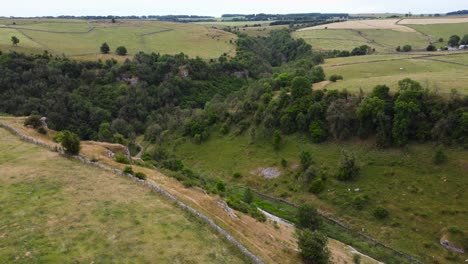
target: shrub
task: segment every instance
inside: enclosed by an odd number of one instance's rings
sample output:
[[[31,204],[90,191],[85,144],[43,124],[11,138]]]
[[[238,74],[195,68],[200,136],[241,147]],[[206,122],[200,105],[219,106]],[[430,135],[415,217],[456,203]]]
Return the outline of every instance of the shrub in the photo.
[[[247,188],[244,193],[243,200],[244,202],[248,204],[252,203],[253,199],[253,194],[250,188]]]
[[[322,192],[325,188],[325,183],[322,179],[318,177],[313,180],[311,185],[309,191],[315,194],[318,194]]]
[[[299,233],[298,242],[298,246],[300,250],[301,254],[304,259],[305,263],[322,264],[326,264],[330,263],[330,253],[327,247],[327,237],[321,233],[317,231],[316,232],[312,232],[308,230],[305,230]]]
[[[312,157],[310,153],[311,152],[303,151],[302,151],[300,155],[300,159],[302,167],[303,170],[305,171],[312,163]]]
[[[403,48],[403,52],[410,52],[412,50],[412,46],[410,45],[404,45]]]
[[[273,144],[274,150],[279,150],[282,138],[281,133],[279,130],[275,130],[273,136]]]
[[[313,231],[318,229],[321,225],[321,221],[318,214],[316,209],[312,206],[308,204],[303,204],[298,208],[297,213],[297,226],[302,229],[303,228],[309,229]]]
[[[47,130],[43,127],[42,126],[38,128],[37,129],[36,131],[41,134],[46,135],[47,134]]]
[[[127,54],[127,50],[124,46],[120,46],[118,47],[117,47],[116,51],[117,55],[122,56],[128,55]]]
[[[402,51],[401,50],[401,47],[399,46],[396,47],[398,48],[394,49],[398,52]]]
[[[431,44],[427,46],[426,50],[429,51],[436,51],[436,47],[433,45]]]
[[[163,163],[163,167],[164,167],[170,170],[175,171],[179,171],[183,169],[183,164],[180,160],[174,159],[168,159],[170,160],[165,160]]]
[[[343,152],[341,163],[337,174],[337,179],[341,181],[350,181],[355,179],[359,176],[360,172],[360,169],[357,164],[354,156],[353,155],[349,155],[345,152]]]
[[[110,50],[110,49],[109,45],[105,42],[101,45],[100,50],[100,52],[103,54],[108,54]]]
[[[382,219],[384,219],[388,217],[389,216],[389,212],[384,208],[383,207],[379,207],[375,209],[373,213],[374,217],[381,220]]]
[[[253,217],[257,220],[261,222],[265,222],[266,220],[266,216],[260,211],[259,211],[255,205],[251,205],[233,197],[229,197],[226,201],[229,207],[233,208],[234,209],[247,214]]]
[[[362,196],[358,196],[353,198],[352,204],[356,209],[360,210],[364,209],[364,208],[369,202],[369,197],[366,195]]]
[[[239,172],[235,172],[233,175],[234,178],[237,179],[241,178],[242,176]]]
[[[331,82],[335,82],[339,80],[343,80],[343,77],[340,75],[339,75],[334,74],[330,76],[329,79]]]
[[[434,154],[433,159],[433,163],[436,165],[440,165],[444,164],[447,160],[448,159],[446,155],[441,148],[438,148]]]
[[[114,161],[118,162],[119,163],[125,164],[129,164],[131,163],[129,159],[123,154],[119,153],[116,153],[114,157]]]
[[[284,159],[284,158],[281,160],[281,164],[283,168],[286,168],[288,164],[287,160]]]
[[[42,121],[40,119],[42,118],[38,115],[31,115],[24,121],[24,125],[26,126],[30,126],[36,129],[37,128],[42,127],[43,125]]]
[[[79,136],[69,131],[63,131],[62,139],[61,140],[61,144],[65,151],[65,153],[72,155],[77,155],[81,149]]]
[[[318,143],[322,142],[326,139],[327,133],[323,127],[322,123],[319,121],[315,121],[310,124],[309,130],[311,137],[311,138],[314,143]]]
[[[227,124],[223,124],[220,129],[220,133],[224,135],[228,134],[229,132],[229,126]]]
[[[217,191],[221,192],[225,192],[225,185],[223,181],[219,181],[216,183],[216,187]]]
[[[132,174],[133,176],[134,172],[131,166],[126,166],[123,171],[124,173],[131,174]]]
[[[57,132],[53,137],[53,141],[57,143],[61,143],[61,142],[63,138],[63,132]]]
[[[137,172],[135,173],[135,177],[137,177],[137,178],[142,180],[146,180],[147,178],[146,174],[145,174],[142,172]]]

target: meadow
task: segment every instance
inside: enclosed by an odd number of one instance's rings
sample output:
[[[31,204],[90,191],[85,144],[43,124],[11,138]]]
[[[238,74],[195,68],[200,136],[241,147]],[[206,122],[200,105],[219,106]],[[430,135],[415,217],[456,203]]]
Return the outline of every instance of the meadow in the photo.
[[[384,84],[388,86],[395,92],[398,88],[398,81],[406,78],[410,78],[418,81],[426,88],[448,94],[453,88],[463,94],[468,94],[468,89],[466,85],[468,78],[465,73],[467,69],[466,66],[451,64],[446,62],[429,60],[432,59],[462,62],[466,60],[466,54],[460,54],[445,56],[438,56],[422,58],[418,55],[403,55],[371,55],[360,57],[355,57],[328,59],[323,66],[327,76],[334,74],[342,75],[345,80],[327,84],[326,89],[346,89],[352,92],[358,92],[362,89],[366,93],[370,92],[376,85]]]
[[[0,29],[0,49],[4,50],[35,51],[41,53],[45,50],[58,55],[64,54],[68,56],[77,58],[96,59],[100,57],[99,48],[103,42],[107,42],[111,49],[111,57],[118,46],[125,46],[128,51],[128,55],[131,56],[141,51],[146,52],[158,52],[164,54],[176,54],[182,52],[192,57],[198,56],[206,59],[216,58],[225,53],[233,52],[236,36],[230,33],[201,25],[182,23],[176,23],[142,20],[123,20],[113,24],[109,21],[97,21],[75,20],[68,21],[60,20],[8,20],[2,19],[0,25],[4,25]],[[19,47],[12,47],[10,39],[14,35],[20,39]]]
[[[439,245],[439,239],[448,238],[461,247],[466,246],[468,207],[465,190],[468,185],[467,178],[462,176],[466,173],[468,162],[466,151],[456,147],[448,147],[444,150],[448,157],[448,163],[439,167],[432,163],[434,144],[412,144],[403,149],[378,150],[369,142],[354,140],[343,142],[328,142],[320,144],[313,144],[305,137],[293,135],[284,137],[280,151],[274,151],[271,143],[259,140],[253,144],[248,132],[241,136],[220,136],[215,127],[208,141],[198,145],[187,139],[181,139],[167,147],[186,164],[206,177],[225,180],[228,184],[249,186],[269,195],[285,198],[297,204],[308,202],[345,223],[372,236],[397,249],[415,256],[424,262],[437,260],[441,263],[456,263],[462,259],[448,252]],[[314,167],[327,178],[324,192],[318,195],[311,194],[296,177],[301,151],[308,151],[312,154]],[[360,177],[354,182],[339,182],[334,177],[343,150],[353,153],[357,158],[361,171]],[[252,172],[259,168],[276,167],[281,171],[282,175],[274,179],[268,179]],[[387,219],[377,221],[372,212],[379,206],[386,208],[390,215]],[[352,202],[357,197],[368,197],[368,202],[362,210],[355,209]],[[287,167],[282,166],[282,159],[287,160]],[[233,177],[234,173],[239,173],[242,177]]]
[[[410,27],[424,34],[429,36],[433,42],[438,42],[439,38],[443,38],[443,43],[437,45],[446,46],[448,39],[453,35],[458,35],[462,37],[466,34],[468,34],[468,22],[464,23],[440,24],[407,24],[406,26]]]
[[[55,153],[25,142],[3,129],[0,129],[0,213],[0,263],[62,263],[66,262],[93,263],[126,263],[130,262],[151,263],[246,263],[242,254],[223,238],[206,225],[165,198],[125,178],[59,156]]]

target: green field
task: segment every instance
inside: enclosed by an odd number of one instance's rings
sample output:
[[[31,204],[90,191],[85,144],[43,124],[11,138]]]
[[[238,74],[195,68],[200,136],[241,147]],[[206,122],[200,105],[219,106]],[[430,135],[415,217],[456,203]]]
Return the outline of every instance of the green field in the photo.
[[[334,74],[338,74],[343,76],[344,80],[326,86],[327,89],[346,89],[355,93],[361,89],[365,92],[370,92],[376,85],[383,84],[387,85],[395,92],[398,87],[398,81],[408,77],[418,81],[425,87],[445,93],[449,93],[452,89],[456,89],[461,93],[468,94],[468,76],[465,74],[467,70],[467,66],[457,65],[435,61],[420,59],[411,59],[411,57],[397,56],[394,58],[391,55],[385,56],[380,60],[381,56],[364,56],[360,58],[352,57],[327,60],[323,66],[327,76]],[[467,55],[454,55],[452,56],[445,56],[451,60],[456,60],[458,56],[462,59]],[[443,60],[444,57],[430,57]],[[364,63],[367,57],[369,63]],[[354,64],[357,62],[361,64]]]
[[[0,28],[0,49],[6,50],[27,49],[39,52],[46,50],[59,55],[64,54],[70,56],[87,56],[87,58],[97,57],[100,45],[105,41],[109,44],[112,52],[119,46],[125,46],[130,56],[141,51],[148,52],[158,52],[164,54],[176,54],[182,52],[192,57],[199,56],[203,58],[216,58],[224,53],[228,53],[234,50],[233,42],[236,38],[234,34],[200,25],[163,22],[122,20],[114,24],[109,22],[99,21],[88,21],[82,20],[65,22],[62,20],[20,21],[15,25],[11,25],[11,21],[0,21],[0,24],[7,24],[9,28]],[[11,35],[16,35],[20,40],[19,47],[11,47]]]
[[[468,164],[467,151],[456,148],[445,149],[449,159],[448,164],[441,166],[433,165],[434,144],[413,144],[404,149],[376,150],[372,143],[357,141],[334,143],[312,144],[307,138],[296,136],[285,136],[283,146],[280,151],[274,151],[270,142],[258,142],[252,144],[248,131],[241,137],[231,136],[220,136],[215,127],[208,141],[198,145],[187,139],[182,139],[167,147],[187,164],[207,177],[217,178],[238,185],[247,185],[268,194],[289,199],[298,204],[308,201],[324,211],[331,213],[342,221],[369,234],[392,247],[416,256],[424,262],[430,262],[436,259],[441,263],[456,263],[462,260],[460,256],[450,260],[451,255],[439,245],[439,241],[443,236],[463,247],[468,230],[468,200],[466,196],[468,178],[464,177]],[[317,196],[309,193],[302,182],[296,179],[299,153],[304,150],[311,151],[315,168],[327,176],[325,192]],[[357,181],[348,183],[339,182],[334,178],[343,148],[355,154],[361,169],[361,175]],[[276,179],[268,179],[251,173],[259,167],[276,167],[284,173]],[[356,196],[370,196],[369,204],[362,210],[355,209],[350,203]],[[376,220],[371,213],[378,206],[383,206],[391,213],[387,220]],[[288,168],[282,168],[281,159],[287,160]],[[239,172],[242,176],[239,180],[233,177],[234,172]]]
[[[442,46],[446,46],[449,38],[453,35],[458,35],[461,37],[466,34],[468,34],[468,23],[456,23],[452,24],[442,24],[420,25],[404,25],[414,29],[420,32],[430,36],[434,42],[443,37],[444,41],[442,44],[437,44]]]
[[[366,45],[370,46],[380,53],[387,52],[394,52],[396,47],[408,44],[412,45],[413,50],[424,50],[429,43],[428,38],[420,33],[408,32],[404,32],[386,29],[361,29],[357,30],[345,29],[329,29],[325,30],[321,29],[317,29],[313,30],[299,31],[293,33],[293,36],[297,38],[303,38],[306,42],[310,44],[315,48],[321,50],[346,50],[350,51],[354,48],[362,45]]]
[[[178,207],[167,199],[132,181],[116,175],[60,157],[55,153],[22,141],[5,130],[0,128],[0,263],[7,263],[245,263],[241,254],[223,238],[196,218]]]

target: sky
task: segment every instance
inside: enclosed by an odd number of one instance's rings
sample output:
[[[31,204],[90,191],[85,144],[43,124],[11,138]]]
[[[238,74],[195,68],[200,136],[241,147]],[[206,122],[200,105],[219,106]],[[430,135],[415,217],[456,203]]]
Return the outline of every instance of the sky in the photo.
[[[0,16],[32,16],[85,15],[179,15],[183,14],[192,15],[206,15],[219,17],[221,14],[232,13],[248,14],[261,13],[283,14],[288,13],[309,13],[313,12],[330,13],[404,13],[411,12],[415,14],[426,13],[443,13],[465,9],[468,9],[468,0],[454,0],[449,3],[445,1],[425,0],[323,0],[288,0],[284,1],[268,0],[195,0],[191,1],[177,0],[77,0],[73,1],[65,0],[1,0],[4,1],[0,10]]]

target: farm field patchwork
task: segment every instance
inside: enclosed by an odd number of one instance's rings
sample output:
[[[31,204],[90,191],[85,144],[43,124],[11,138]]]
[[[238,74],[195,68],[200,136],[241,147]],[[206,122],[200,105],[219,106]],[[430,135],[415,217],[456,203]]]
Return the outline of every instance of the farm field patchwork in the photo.
[[[134,55],[140,51],[149,52],[157,52],[165,54],[176,54],[182,52],[192,57],[199,56],[203,58],[216,58],[224,53],[228,53],[235,49],[233,42],[237,37],[233,34],[201,25],[150,21],[140,21],[124,20],[114,23],[99,21],[78,21],[74,22],[52,21],[47,20],[38,22],[30,21],[20,21],[15,25],[8,24],[8,28],[0,28],[0,30],[4,30],[9,34],[3,34],[0,40],[0,44],[11,50],[28,48],[35,49],[41,53],[46,50],[59,55],[64,54],[70,56],[83,56],[87,58],[98,57],[100,45],[104,42],[108,42],[112,53],[117,46],[126,46],[129,55]],[[11,47],[10,35],[17,35],[20,40],[19,47]]]
[[[0,205],[0,214],[5,217],[0,218],[0,263],[84,262],[89,263],[129,262],[152,263],[156,262],[175,263],[245,263],[242,254],[211,229],[190,214],[175,206],[172,202],[125,178],[60,157],[55,153],[22,141],[4,129],[0,129]]]
[[[431,37],[432,41],[437,42],[439,38],[443,38],[444,41],[441,43],[436,43],[437,46],[446,46],[449,38],[453,35],[458,35],[462,37],[466,34],[468,34],[468,22],[464,23],[444,24],[429,24],[425,25],[421,24],[408,24],[407,26],[412,28],[418,31]]]

